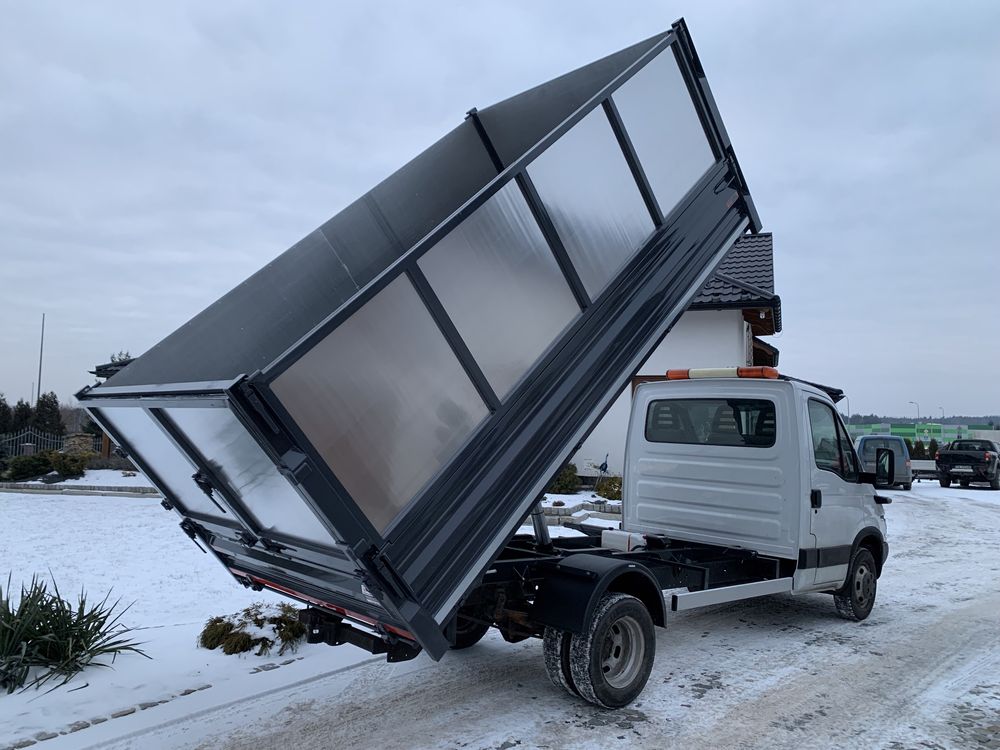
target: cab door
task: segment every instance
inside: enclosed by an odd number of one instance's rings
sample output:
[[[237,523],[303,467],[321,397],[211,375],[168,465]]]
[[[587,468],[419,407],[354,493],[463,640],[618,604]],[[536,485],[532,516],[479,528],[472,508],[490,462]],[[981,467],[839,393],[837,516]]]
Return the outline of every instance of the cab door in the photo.
[[[815,539],[815,550],[806,551],[805,560],[800,560],[800,567],[815,567],[814,583],[842,583],[846,578],[854,539],[864,520],[864,486],[857,483],[859,464],[847,432],[835,410],[829,403],[812,396],[806,396],[812,455],[809,507],[811,532]]]

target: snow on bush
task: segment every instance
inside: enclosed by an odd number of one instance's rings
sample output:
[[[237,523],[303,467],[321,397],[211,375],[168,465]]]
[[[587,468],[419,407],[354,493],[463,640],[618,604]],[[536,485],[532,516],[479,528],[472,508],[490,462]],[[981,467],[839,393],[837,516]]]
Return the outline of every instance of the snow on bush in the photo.
[[[270,653],[276,642],[280,643],[278,655],[284,655],[288,650],[295,651],[305,634],[305,627],[299,622],[297,609],[292,604],[282,603],[276,605],[257,602],[234,615],[213,617],[208,620],[199,637],[199,646],[212,650],[219,648],[227,655],[243,653],[256,649],[256,654],[260,656]]]

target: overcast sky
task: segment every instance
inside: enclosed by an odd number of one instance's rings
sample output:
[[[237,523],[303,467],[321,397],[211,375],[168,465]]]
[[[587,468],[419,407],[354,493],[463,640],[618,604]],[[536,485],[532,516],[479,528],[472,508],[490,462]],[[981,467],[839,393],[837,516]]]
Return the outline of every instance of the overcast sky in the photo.
[[[36,377],[40,316],[47,313],[43,390],[55,389],[64,401],[92,379],[86,371],[122,348],[140,354],[460,122],[465,114],[665,29],[685,15],[765,226],[775,237],[777,290],[783,298],[784,331],[778,338],[782,371],[846,388],[854,411],[914,416],[916,400],[924,415],[1000,413],[1000,261],[996,228],[1000,164],[1000,3],[636,3],[268,3],[264,2],[56,3],[0,1],[0,389],[11,401],[27,396]]]

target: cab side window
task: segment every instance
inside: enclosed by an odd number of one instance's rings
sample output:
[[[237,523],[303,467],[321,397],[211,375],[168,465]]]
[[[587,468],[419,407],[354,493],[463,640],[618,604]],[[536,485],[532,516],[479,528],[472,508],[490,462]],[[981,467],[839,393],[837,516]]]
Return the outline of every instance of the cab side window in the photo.
[[[836,473],[848,481],[857,481],[858,471],[855,457],[848,434],[833,410],[827,404],[809,399],[808,408],[815,462],[818,468]]]
[[[838,433],[838,441],[840,449],[840,457],[842,465],[841,474],[845,480],[852,483],[858,480],[859,467],[858,463],[849,434],[842,420],[837,416],[835,416]]]

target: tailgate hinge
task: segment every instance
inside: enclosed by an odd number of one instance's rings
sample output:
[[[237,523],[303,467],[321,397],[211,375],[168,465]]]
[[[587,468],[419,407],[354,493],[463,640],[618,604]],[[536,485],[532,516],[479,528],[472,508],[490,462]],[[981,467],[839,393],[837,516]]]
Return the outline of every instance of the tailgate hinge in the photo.
[[[244,381],[240,386],[240,391],[247,401],[253,408],[255,412],[274,434],[281,434],[281,428],[273,417],[263,401],[253,388],[249,382]]]
[[[361,556],[363,561],[369,565],[371,569],[358,571],[365,586],[377,597],[384,592],[397,599],[405,599],[410,598],[406,590],[406,586],[375,546],[371,546],[365,554]]]

